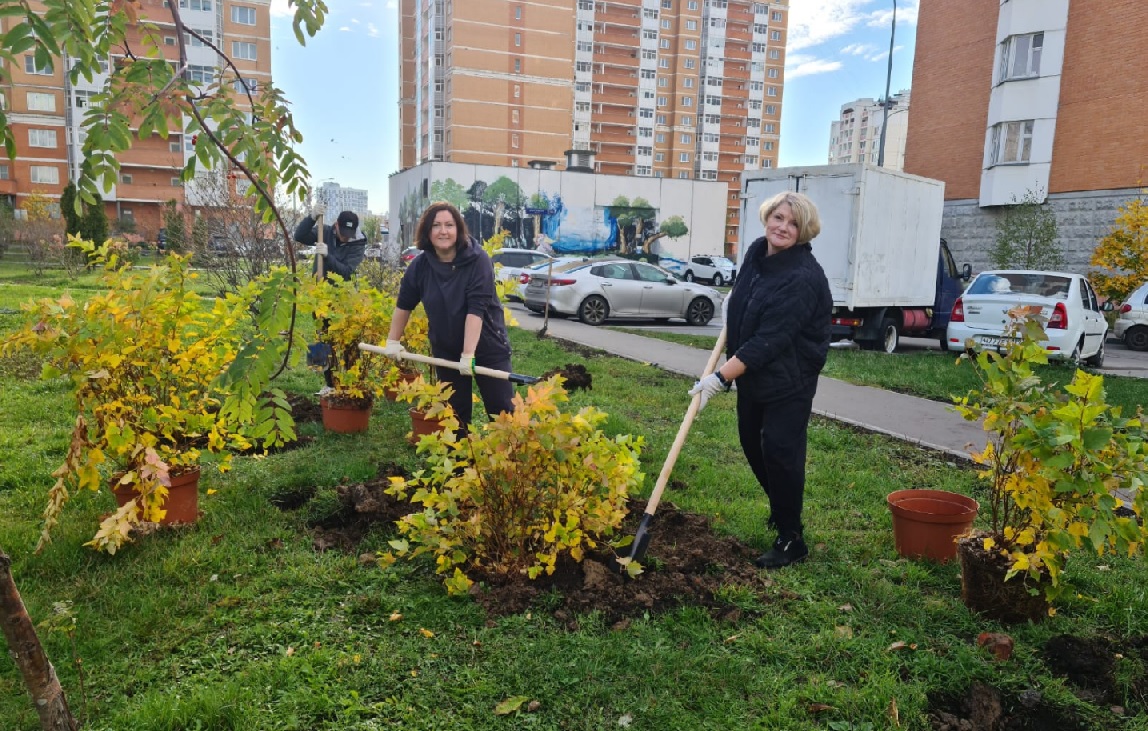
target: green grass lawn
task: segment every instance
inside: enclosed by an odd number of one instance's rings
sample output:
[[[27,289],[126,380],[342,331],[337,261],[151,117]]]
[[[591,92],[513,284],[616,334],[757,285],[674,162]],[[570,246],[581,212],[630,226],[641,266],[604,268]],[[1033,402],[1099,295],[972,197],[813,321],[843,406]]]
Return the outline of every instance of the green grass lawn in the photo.
[[[409,428],[405,404],[379,403],[366,435],[340,436],[307,426],[315,441],[301,449],[261,458],[240,457],[229,475],[207,470],[201,482],[202,519],[196,526],[154,534],[110,557],[82,547],[113,502],[108,494],[77,494],[44,552],[32,554],[51,471],[62,458],[71,418],[62,386],[29,380],[35,364],[9,358],[0,364],[0,545],[14,558],[14,574],[34,622],[50,616],[54,602],[70,602],[77,621],[74,650],[65,634],[41,632],[74,711],[86,715],[86,729],[786,729],[925,729],[930,697],[963,694],[974,682],[998,687],[1010,703],[1028,689],[1084,729],[1144,729],[1144,659],[1130,654],[1116,662],[1125,707],[1141,716],[1119,718],[1104,704],[1083,700],[1041,660],[1045,641],[1062,634],[1126,642],[1148,634],[1148,608],[1142,559],[1074,557],[1067,572],[1073,590],[1044,624],[1003,628],[970,615],[961,603],[957,567],[900,560],[894,549],[885,494],[906,487],[933,487],[978,495],[977,481],[965,465],[896,441],[815,418],[811,431],[805,515],[811,560],[774,574],[765,592],[730,587],[725,599],[745,610],[734,623],[689,608],[637,618],[627,629],[613,629],[596,616],[581,617],[576,632],[566,629],[543,609],[490,621],[469,598],[448,598],[427,563],[404,564],[389,572],[360,565],[357,555],[314,551],[307,521],[330,506],[338,483],[371,478],[383,462],[419,469],[420,459],[402,437]],[[570,409],[590,404],[609,412],[608,431],[643,436],[644,490],[650,490],[688,405],[690,380],[610,356],[589,359],[523,331],[512,331],[515,372],[536,373],[582,361],[593,375],[593,391],[572,394]],[[677,482],[664,500],[714,518],[715,529],[764,550],[772,536],[764,530],[765,502],[738,449],[732,398],[717,397],[698,418],[673,473]],[[0,655],[0,729],[38,729],[37,717],[10,656]],[[1000,664],[975,645],[978,633],[1005,629],[1017,641],[1014,658]],[[279,511],[267,498],[292,488],[319,486],[317,497],[299,511]],[[495,705],[516,695],[540,702],[535,712],[496,716]],[[299,366],[284,387],[301,394],[316,391],[320,378]],[[832,363],[853,370],[882,370],[864,354],[834,354]],[[357,550],[369,553],[386,546],[392,532],[379,525]],[[0,282],[0,309],[14,307]],[[84,692],[73,658],[82,658]]]

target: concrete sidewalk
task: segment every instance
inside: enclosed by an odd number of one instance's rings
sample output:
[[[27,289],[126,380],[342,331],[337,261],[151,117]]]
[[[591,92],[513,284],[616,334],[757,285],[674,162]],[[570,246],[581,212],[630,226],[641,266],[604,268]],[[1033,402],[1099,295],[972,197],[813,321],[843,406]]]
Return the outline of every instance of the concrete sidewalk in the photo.
[[[945,404],[881,389],[850,384],[836,379],[821,377],[814,403],[815,413],[869,430],[885,434],[958,457],[968,458],[971,451],[983,449],[988,436],[979,423],[967,422]],[[550,336],[605,351],[618,356],[651,364],[668,371],[696,378],[702,373],[709,356],[708,351],[601,327],[588,327],[572,321],[550,318],[547,331]],[[514,314],[523,330],[538,331],[543,326],[543,318],[516,310]],[[683,410],[688,405],[687,394],[682,393]]]

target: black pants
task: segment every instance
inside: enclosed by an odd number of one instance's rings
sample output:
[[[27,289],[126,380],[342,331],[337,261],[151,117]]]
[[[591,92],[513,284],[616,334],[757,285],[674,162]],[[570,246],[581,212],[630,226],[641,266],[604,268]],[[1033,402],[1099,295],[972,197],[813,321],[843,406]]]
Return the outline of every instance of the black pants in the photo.
[[[768,497],[771,510],[771,522],[775,524],[781,536],[803,534],[802,515],[807,443],[807,429],[812,407],[812,397],[797,397],[765,404],[753,401],[738,391],[737,410],[739,437],[743,451],[754,474]]]
[[[465,434],[472,419],[473,408],[472,389],[472,381],[477,384],[486,412],[492,418],[501,412],[514,412],[514,386],[509,381],[485,376],[466,376],[456,370],[442,367],[437,367],[437,375],[440,380],[451,384],[454,391],[449,401],[460,423],[460,433]],[[511,371],[510,358],[499,361],[475,361],[477,365],[497,370]]]

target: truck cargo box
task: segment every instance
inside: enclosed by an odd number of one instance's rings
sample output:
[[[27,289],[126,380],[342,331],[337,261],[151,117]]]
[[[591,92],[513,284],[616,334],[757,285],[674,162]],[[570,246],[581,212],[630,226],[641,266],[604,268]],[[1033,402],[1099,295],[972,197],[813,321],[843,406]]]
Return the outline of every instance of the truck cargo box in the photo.
[[[798,191],[810,197],[817,206],[823,228],[813,241],[812,250],[828,277],[835,306],[853,309],[872,307],[931,307],[936,293],[941,221],[944,203],[944,182],[863,164],[764,169],[743,172],[738,271],[742,271],[742,259],[751,242],[765,233],[759,215],[760,205],[781,191]]]

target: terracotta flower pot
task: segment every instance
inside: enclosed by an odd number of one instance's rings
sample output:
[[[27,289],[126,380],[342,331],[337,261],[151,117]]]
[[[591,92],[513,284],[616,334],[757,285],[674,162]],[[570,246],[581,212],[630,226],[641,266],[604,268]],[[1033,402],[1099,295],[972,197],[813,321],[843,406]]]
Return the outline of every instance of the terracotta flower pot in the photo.
[[[1004,578],[1008,570],[1008,560],[995,551],[986,551],[983,547],[984,534],[974,534],[959,540],[957,553],[961,569],[961,589],[962,601],[970,610],[983,616],[1003,623],[1038,622],[1047,617],[1050,605],[1046,597],[1046,581],[1034,582],[1023,574],[1018,574],[1006,582]]]
[[[368,430],[372,405],[369,401],[338,399],[322,397],[320,401],[323,425],[329,431],[340,433],[362,433]]]
[[[411,408],[409,411],[412,424],[412,431],[408,439],[411,444],[417,445],[422,436],[436,433],[442,429],[441,422],[436,419],[428,419],[425,414],[417,409]]]
[[[892,513],[895,545],[899,555],[911,558],[926,558],[944,563],[956,557],[956,538],[970,532],[979,508],[978,502],[966,496],[941,490],[910,489],[897,491],[888,495],[887,502]]]
[[[168,496],[163,506],[167,513],[159,524],[170,524],[193,523],[197,521],[199,516],[198,503],[198,485],[201,471],[196,469],[173,476],[168,491]],[[131,486],[122,486],[112,489],[118,505],[121,509],[139,494]]]
[[[404,372],[399,374],[398,380],[403,383],[410,383],[418,379],[420,375],[418,372]],[[384,386],[383,391],[385,398],[391,401],[397,401],[398,392],[397,388],[393,388],[388,386]]]

